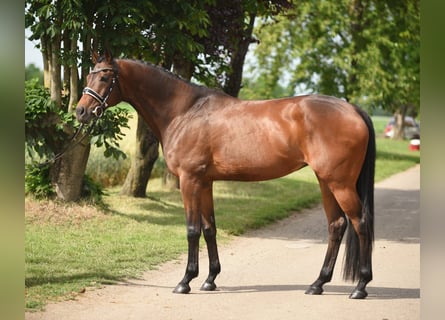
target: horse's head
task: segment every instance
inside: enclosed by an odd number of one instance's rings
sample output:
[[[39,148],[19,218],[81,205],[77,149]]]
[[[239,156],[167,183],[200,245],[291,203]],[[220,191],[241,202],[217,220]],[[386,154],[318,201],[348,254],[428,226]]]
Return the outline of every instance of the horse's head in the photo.
[[[101,116],[107,107],[112,106],[121,101],[120,96],[119,87],[117,83],[118,79],[118,70],[116,62],[112,58],[111,54],[107,53],[100,57],[94,53],[93,56],[94,68],[87,77],[87,86],[84,88],[82,96],[78,103],[76,110],[76,115],[79,122],[84,123],[88,123],[93,117],[97,118]]]

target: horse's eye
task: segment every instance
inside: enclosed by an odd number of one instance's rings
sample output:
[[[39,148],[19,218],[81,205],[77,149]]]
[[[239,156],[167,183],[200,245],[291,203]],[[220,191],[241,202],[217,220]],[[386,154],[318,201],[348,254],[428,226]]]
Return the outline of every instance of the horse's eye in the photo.
[[[100,79],[100,81],[104,82],[108,82],[109,78],[110,77],[104,76],[103,75]]]

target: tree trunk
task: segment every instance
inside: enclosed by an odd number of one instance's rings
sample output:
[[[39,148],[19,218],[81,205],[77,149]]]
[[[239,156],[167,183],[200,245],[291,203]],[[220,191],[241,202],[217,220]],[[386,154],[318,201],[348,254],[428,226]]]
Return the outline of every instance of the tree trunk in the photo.
[[[132,158],[131,166],[124,183],[121,194],[136,197],[146,197],[146,191],[148,182],[155,162],[158,158],[158,154],[159,142],[141,116],[138,115],[136,138],[136,148],[134,156]]]
[[[60,40],[57,36],[52,44],[50,60],[50,72],[51,82],[50,86],[51,100],[55,102],[58,108],[61,108],[61,93],[62,89],[61,72],[61,66],[58,55],[60,51]]]
[[[62,81],[63,81],[62,85],[63,95],[66,95],[67,92],[69,92],[70,86],[70,78],[71,80],[70,74],[71,70],[70,65],[70,59],[66,57],[65,57],[64,61],[63,70],[63,77]],[[68,32],[64,31],[63,34],[63,43],[64,49],[66,52],[65,54],[70,52],[71,48],[71,42],[72,42],[69,36]],[[69,110],[69,106],[62,106],[65,111]]]
[[[392,139],[397,140],[403,140],[404,138],[405,121],[404,120],[407,113],[407,106],[402,106],[396,111],[394,115],[395,121],[393,129],[393,134]]]
[[[228,94],[234,97],[238,97],[239,92],[241,88],[243,68],[245,60],[245,57],[248,51],[249,45],[253,42],[252,35],[255,19],[255,14],[250,14],[250,19],[249,24],[247,28],[244,32],[243,38],[239,40],[237,48],[232,55],[230,63],[231,71],[227,82],[224,87],[224,91]]]
[[[90,143],[88,141],[78,144],[70,150],[65,153],[62,158],[58,159],[52,166],[50,170],[51,181],[55,188],[57,197],[66,201],[76,201],[80,199],[82,190],[82,185],[88,159],[90,150]],[[46,47],[50,49],[47,56],[47,64],[49,68],[50,80],[50,87],[51,99],[56,103],[57,107],[66,110],[67,106],[62,106],[62,101],[61,97],[62,91],[61,62],[58,55],[60,52],[60,36],[56,36],[54,40]],[[78,100],[77,89],[73,92],[69,93],[75,95],[69,98]],[[55,152],[61,151],[67,141],[65,141]],[[76,79],[71,79],[70,82],[77,81],[77,70],[73,76]],[[74,131],[73,128],[66,128],[70,131]],[[76,143],[74,141],[70,143]]]
[[[87,61],[91,60],[91,51],[90,46],[92,41],[91,37],[92,36],[88,34],[86,37],[85,42],[84,40],[83,45],[84,50],[83,52],[82,59],[83,61]],[[89,67],[86,63],[82,64],[81,69],[80,82],[82,87],[86,86],[86,80],[87,76],[89,73]],[[80,92],[77,93],[80,94]]]
[[[62,158],[58,159],[50,169],[51,180],[55,188],[56,192],[58,198],[67,201],[76,201],[80,199],[82,190],[82,185],[90,150],[90,143],[79,143],[70,150],[66,152]]]
[[[70,112],[74,111],[74,107],[77,103],[79,99],[79,91],[78,87],[79,83],[78,71],[76,63],[72,63],[70,67],[70,79],[69,88],[70,96],[68,108],[69,112]],[[77,40],[72,38],[71,43],[71,52],[75,53],[76,51],[77,53]]]
[[[44,83],[44,87],[46,88],[50,88],[51,86],[50,60],[51,54],[51,48],[50,44],[47,40],[45,36],[40,39],[41,43],[41,49],[43,61]]]
[[[186,80],[190,81],[191,78],[193,74],[194,66],[192,62],[184,59],[185,58],[180,57],[176,57],[173,62],[173,66],[174,72],[175,73],[180,76]]]

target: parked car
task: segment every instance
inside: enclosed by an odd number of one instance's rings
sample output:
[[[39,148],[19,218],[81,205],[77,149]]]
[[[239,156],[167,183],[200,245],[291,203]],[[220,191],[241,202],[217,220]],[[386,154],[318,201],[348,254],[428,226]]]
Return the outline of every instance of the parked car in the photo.
[[[406,115],[404,122],[404,138],[407,139],[416,139],[420,138],[420,127],[419,123],[416,122],[414,118],[407,116]],[[389,121],[385,128],[384,133],[386,138],[392,138],[394,133],[394,129],[395,119],[393,116]]]

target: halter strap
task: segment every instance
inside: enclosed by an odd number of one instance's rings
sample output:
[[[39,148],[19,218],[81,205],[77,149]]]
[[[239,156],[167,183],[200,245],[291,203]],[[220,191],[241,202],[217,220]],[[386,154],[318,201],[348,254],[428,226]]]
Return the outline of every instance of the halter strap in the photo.
[[[108,68],[110,67],[106,68],[101,68],[92,70],[90,73],[94,74],[102,71],[112,71],[116,72],[116,70],[112,68]]]
[[[87,87],[86,86],[83,90],[83,94],[87,94],[91,96],[101,104],[106,106],[106,99],[108,96],[108,95],[105,97],[100,96],[96,91],[91,88]]]

